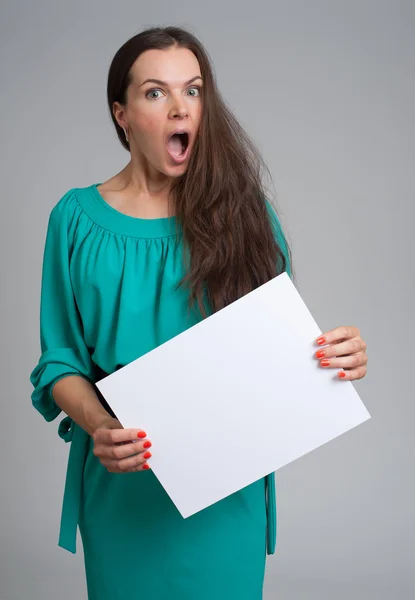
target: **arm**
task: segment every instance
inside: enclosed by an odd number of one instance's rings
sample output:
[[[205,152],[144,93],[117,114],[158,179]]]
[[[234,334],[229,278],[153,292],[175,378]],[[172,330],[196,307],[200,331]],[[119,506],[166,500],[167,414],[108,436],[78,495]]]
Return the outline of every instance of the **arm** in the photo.
[[[91,437],[98,428],[103,426],[110,427],[120,427],[118,421],[112,417],[105,409],[100,402],[96,393],[93,385],[82,377],[76,376],[67,376],[57,381],[53,387],[53,398],[55,403],[76,423],[86,431]]]
[[[81,427],[90,434],[106,419],[111,418],[100,402],[94,388],[94,365],[83,337],[82,324],[73,293],[70,277],[69,266],[70,245],[68,239],[68,212],[65,200],[69,199],[69,191],[55,207],[50,214],[44,251],[41,288],[40,332],[41,355],[37,365],[30,375],[30,380],[34,388],[31,398],[33,405],[47,421],[52,421],[63,411]]]

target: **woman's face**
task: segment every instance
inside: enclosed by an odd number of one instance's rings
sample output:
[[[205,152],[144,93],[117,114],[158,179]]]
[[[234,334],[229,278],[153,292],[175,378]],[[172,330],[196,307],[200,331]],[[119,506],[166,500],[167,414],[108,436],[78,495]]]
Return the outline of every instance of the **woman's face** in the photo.
[[[170,177],[180,176],[186,171],[190,155],[194,145],[200,122],[202,106],[201,91],[202,83],[200,67],[197,59],[191,51],[185,48],[172,47],[166,50],[151,49],[141,54],[132,67],[133,80],[128,89],[127,96],[127,104],[124,108],[123,114],[125,122],[120,124],[127,127],[131,153],[143,161],[145,167],[153,167],[158,171]],[[186,134],[170,136],[177,130],[184,130]]]

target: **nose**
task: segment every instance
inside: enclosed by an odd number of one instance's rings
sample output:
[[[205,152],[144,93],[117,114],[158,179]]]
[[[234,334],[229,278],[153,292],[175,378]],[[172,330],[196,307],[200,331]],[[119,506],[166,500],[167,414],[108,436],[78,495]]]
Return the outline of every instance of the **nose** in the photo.
[[[177,118],[184,118],[188,116],[188,109],[184,99],[177,97],[172,100],[172,105],[169,112],[169,117],[174,119]]]

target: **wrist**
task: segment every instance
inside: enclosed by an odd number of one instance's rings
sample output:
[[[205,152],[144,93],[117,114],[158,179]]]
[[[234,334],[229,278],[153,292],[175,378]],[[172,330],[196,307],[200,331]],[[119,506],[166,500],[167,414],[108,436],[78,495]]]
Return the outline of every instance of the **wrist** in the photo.
[[[116,428],[117,424],[119,429],[120,425],[119,422],[114,418],[101,406],[100,406],[99,410],[90,411],[86,410],[84,414],[84,420],[86,424],[86,428],[87,432],[90,436],[93,436],[96,430],[101,427],[111,428]]]

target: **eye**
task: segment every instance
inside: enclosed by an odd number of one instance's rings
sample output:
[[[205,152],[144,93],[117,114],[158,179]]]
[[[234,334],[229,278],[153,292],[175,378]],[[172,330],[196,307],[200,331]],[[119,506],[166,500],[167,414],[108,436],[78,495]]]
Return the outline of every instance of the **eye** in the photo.
[[[151,89],[146,93],[146,97],[150,99],[156,99],[161,96],[150,96],[148,95],[156,93],[160,92],[161,94],[161,90],[159,89]]]
[[[200,92],[201,90],[199,86],[192,86],[192,87],[188,89],[188,93],[189,92],[192,90],[196,92],[196,93],[189,94],[192,95],[190,96],[196,97],[200,95]]]

